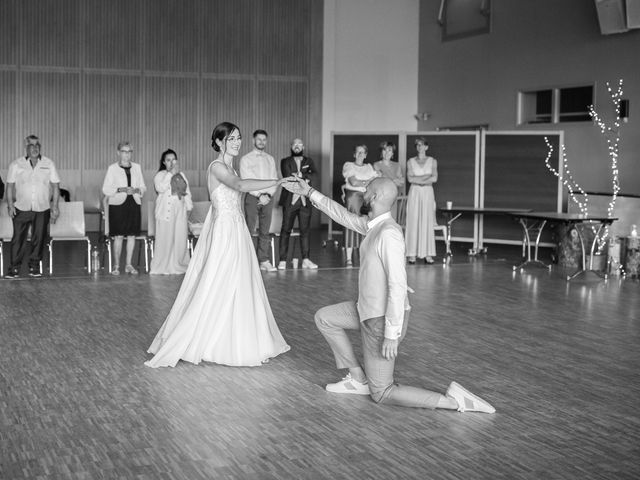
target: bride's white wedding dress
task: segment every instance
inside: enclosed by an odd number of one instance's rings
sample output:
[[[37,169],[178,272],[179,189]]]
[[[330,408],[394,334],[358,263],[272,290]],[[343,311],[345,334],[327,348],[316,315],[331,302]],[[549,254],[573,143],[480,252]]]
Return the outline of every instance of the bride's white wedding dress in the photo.
[[[242,194],[220,183],[213,191],[209,185],[212,204],[173,307],[147,351],[156,355],[144,364],[151,367],[175,366],[180,359],[197,364],[204,361],[233,366],[255,366],[290,349],[280,332],[271,310],[251,237],[241,209]],[[235,174],[232,168],[227,164],[228,169]],[[211,163],[224,163],[218,160]]]

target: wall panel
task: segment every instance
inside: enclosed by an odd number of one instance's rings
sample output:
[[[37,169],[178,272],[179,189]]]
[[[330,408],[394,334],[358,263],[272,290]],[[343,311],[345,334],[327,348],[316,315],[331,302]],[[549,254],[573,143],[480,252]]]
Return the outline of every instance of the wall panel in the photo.
[[[85,47],[85,66],[89,68],[124,69],[142,69],[141,53],[140,30],[139,26],[142,10],[142,0],[85,0],[86,20],[84,25]]]
[[[243,136],[241,155],[251,150],[251,129],[250,125],[254,124],[255,113],[251,107],[254,103],[253,82],[249,80],[238,80],[228,79],[212,80],[206,79],[203,83],[203,104],[202,121],[204,138],[200,139],[206,147],[200,160],[200,169],[205,169],[215,157],[214,151],[211,147],[211,134],[215,126],[222,121],[229,121],[239,126]]]
[[[81,16],[83,0],[21,0],[18,21],[19,32],[22,45],[22,56],[21,61],[22,65],[39,66],[76,67],[80,65],[80,51],[82,43],[82,25]]]
[[[17,64],[17,30],[16,26],[17,12],[17,0],[2,0],[0,3],[0,65],[5,64]]]
[[[248,74],[254,72],[254,60],[257,42],[255,26],[259,20],[256,16],[256,0],[214,1],[201,0],[200,8],[201,16],[204,20],[204,25],[202,35],[202,71],[208,73]]]
[[[198,158],[198,144],[202,142],[197,136],[197,79],[189,78],[158,78],[145,78],[145,119],[143,148],[142,157],[144,157],[143,167],[154,171],[158,170],[160,154],[169,147],[176,151],[180,160],[182,169],[196,169],[201,163]]]
[[[116,160],[116,150],[118,142],[124,140],[132,142],[134,149],[133,161],[139,161],[141,139],[140,128],[141,93],[141,79],[135,76],[88,74],[85,78],[83,109],[85,119],[81,127],[81,135],[84,140],[84,148],[80,164],[82,169],[93,170],[106,170],[107,166]]]
[[[0,145],[7,147],[1,152],[0,171],[6,174],[9,162],[24,152],[16,134],[16,117],[17,113],[15,92],[16,80],[16,74],[13,72],[6,72],[0,71],[0,105],[3,105],[0,109]],[[4,175],[2,179],[7,179]]]
[[[22,121],[21,130],[23,138],[32,133],[40,137],[42,145],[42,154],[51,158],[59,169],[76,169],[80,168],[78,141],[80,129],[79,118],[79,89],[80,75],[75,73],[57,73],[23,72],[21,76],[22,82]]]
[[[265,128],[269,133],[271,154],[278,159],[290,155],[290,143],[295,138],[301,138],[305,143],[305,151],[310,154],[308,122],[308,112],[303,106],[307,104],[308,90],[307,82],[279,81],[260,81],[258,85],[258,94],[256,105],[255,120],[257,124],[256,128]],[[320,158],[315,159],[318,168],[320,165]],[[261,121],[264,127],[259,127]]]
[[[200,17],[194,14],[199,0],[153,0],[147,3],[144,18],[145,46],[145,68],[154,71],[195,72],[199,70],[201,46],[199,39],[200,29]]]
[[[265,75],[306,75],[309,70],[310,58],[311,14],[310,0],[283,0],[276,2],[268,0],[262,0],[262,15],[260,26],[264,40],[258,44],[258,73]]]

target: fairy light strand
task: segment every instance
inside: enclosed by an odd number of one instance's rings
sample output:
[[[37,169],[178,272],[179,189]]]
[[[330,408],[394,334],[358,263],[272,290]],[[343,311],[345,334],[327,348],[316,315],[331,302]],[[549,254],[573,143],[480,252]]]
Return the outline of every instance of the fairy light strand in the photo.
[[[620,105],[623,93],[623,80],[620,79],[616,90],[607,82],[607,89],[615,115],[614,121],[610,125],[598,114],[593,105],[588,106],[589,115],[606,139],[608,154],[610,161],[612,188],[612,196],[607,208],[607,218],[613,218],[615,206],[620,189],[618,164],[620,136]],[[550,160],[553,155],[554,148],[545,135],[544,140],[548,149],[545,165],[556,177],[560,179],[569,193],[570,198],[578,207],[580,212],[585,218],[589,218],[588,205],[588,195],[574,179],[569,168],[564,145],[561,146],[561,165],[562,175],[550,164]],[[598,253],[602,252],[609,234],[609,225],[606,225],[598,239]],[[581,195],[582,201],[577,198],[576,191]],[[595,234],[597,229],[591,227]]]

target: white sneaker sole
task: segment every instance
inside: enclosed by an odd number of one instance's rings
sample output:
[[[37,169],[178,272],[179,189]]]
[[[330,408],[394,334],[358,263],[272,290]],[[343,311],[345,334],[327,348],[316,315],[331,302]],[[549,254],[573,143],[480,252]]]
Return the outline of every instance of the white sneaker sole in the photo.
[[[328,384],[325,388],[329,393],[343,394],[366,395],[371,395],[368,387],[366,391],[362,390],[355,389],[353,390],[349,389],[345,389],[343,386],[337,387],[332,384]]]

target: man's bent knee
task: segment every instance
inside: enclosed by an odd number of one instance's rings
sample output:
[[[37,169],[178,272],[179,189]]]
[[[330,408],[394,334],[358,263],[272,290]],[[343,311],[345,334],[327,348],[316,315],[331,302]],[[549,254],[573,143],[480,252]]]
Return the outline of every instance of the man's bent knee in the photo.
[[[322,329],[327,327],[328,325],[326,319],[326,315],[327,307],[324,307],[315,312],[314,319],[316,325],[318,329],[322,330]]]
[[[370,395],[371,399],[376,403],[384,403],[385,400],[389,395],[390,390],[393,388],[393,384],[388,386],[384,388],[375,388],[369,381]]]

